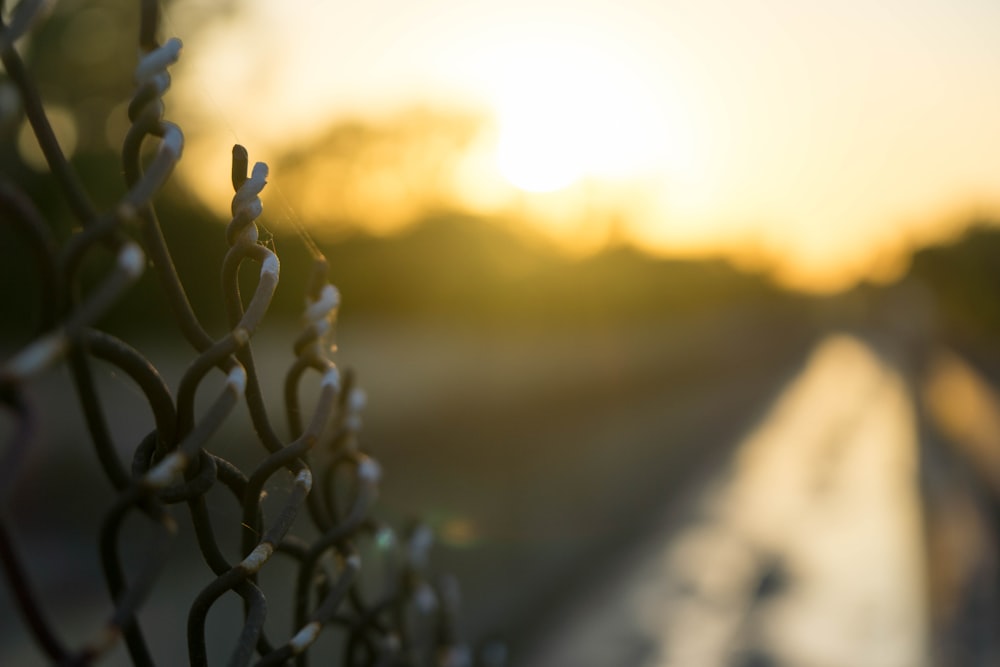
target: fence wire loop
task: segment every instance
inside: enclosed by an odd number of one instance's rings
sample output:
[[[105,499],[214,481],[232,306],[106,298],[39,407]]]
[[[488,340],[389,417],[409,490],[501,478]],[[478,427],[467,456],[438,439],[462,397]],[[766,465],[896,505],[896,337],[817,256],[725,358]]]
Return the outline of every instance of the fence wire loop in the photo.
[[[139,57],[121,157],[126,193],[106,211],[96,211],[55,138],[28,71],[12,47],[44,15],[45,1],[23,0],[0,30],[0,51],[59,187],[82,227],[60,246],[40,210],[12,183],[0,182],[0,215],[11,223],[32,253],[40,297],[38,332],[0,364],[0,405],[15,423],[0,456],[0,565],[28,631],[45,658],[59,665],[94,665],[123,641],[134,665],[156,664],[139,613],[174,565],[168,548],[180,531],[192,530],[206,568],[204,585],[190,605],[185,630],[189,664],[208,665],[205,620],[221,598],[234,595],[243,600],[240,632],[229,638],[228,666],[303,664],[323,632],[340,634],[342,665],[467,665],[468,650],[455,638],[457,594],[453,580],[434,587],[425,573],[432,534],[426,526],[413,526],[402,540],[373,516],[382,467],[358,442],[366,396],[349,370],[342,373],[333,360],[332,338],[341,296],[328,279],[327,259],[310,243],[314,260],[303,301],[302,329],[290,346],[294,355],[284,383],[289,438],[281,438],[272,425],[253,354],[253,336],[267,314],[279,282],[280,263],[273,249],[260,242],[257,224],[268,175],[266,163],[251,166],[247,149],[233,147],[231,220],[223,232],[228,248],[221,267],[222,301],[230,327],[217,337],[209,334],[191,308],[164,237],[153,201],[182,157],[184,138],[180,128],[166,119],[163,97],[170,85],[169,69],[182,56],[180,40],[157,41],[159,18],[156,0],[142,0],[138,34]],[[99,537],[100,563],[112,603],[89,638],[74,647],[51,621],[35,590],[36,574],[19,553],[7,502],[48,405],[32,403],[26,390],[43,370],[61,364],[68,367],[96,456],[116,498],[103,517]],[[193,356],[175,389],[140,351],[96,326],[150,264]],[[107,419],[117,416],[100,399],[91,368],[95,362],[112,366],[137,389],[148,405],[152,428],[132,449],[131,459],[123,462]],[[285,630],[269,638],[264,621],[273,614],[259,576],[278,554],[294,563],[293,600]],[[261,457],[246,471],[220,454],[218,434],[241,402],[247,405]],[[239,553],[228,553],[219,542],[218,516],[208,510],[218,502],[233,503],[239,513]],[[139,562],[123,562],[126,521],[146,521],[152,530]],[[102,278],[87,289],[81,284],[79,266],[92,256],[111,259]],[[362,591],[360,580],[369,546],[380,570],[388,573],[377,590]],[[240,294],[239,268],[248,260],[260,268],[248,298]],[[309,371],[319,376],[314,405],[303,408],[300,387]],[[417,637],[415,615],[435,620],[427,638]],[[282,489],[277,507],[263,505],[270,484]],[[206,380],[220,372],[223,385],[204,397]],[[142,147],[151,138],[157,149],[144,165]],[[311,540],[295,534],[308,521]]]

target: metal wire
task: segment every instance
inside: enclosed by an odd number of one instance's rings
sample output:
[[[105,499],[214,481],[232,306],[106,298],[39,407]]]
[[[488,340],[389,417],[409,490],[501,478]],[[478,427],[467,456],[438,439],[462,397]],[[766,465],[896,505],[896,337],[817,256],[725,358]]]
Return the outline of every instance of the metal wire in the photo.
[[[171,565],[167,545],[189,524],[202,557],[214,577],[190,603],[186,627],[189,664],[208,665],[205,620],[220,598],[234,594],[243,600],[242,628],[233,639],[227,665],[306,665],[310,649],[323,631],[342,634],[342,665],[402,666],[428,664],[457,666],[469,663],[468,653],[455,637],[456,595],[451,584],[438,592],[424,575],[430,533],[425,526],[412,526],[400,539],[371,515],[381,467],[358,443],[365,397],[351,373],[341,374],[331,357],[329,340],[341,297],[327,279],[327,262],[315,244],[302,331],[292,346],[296,357],[284,379],[284,409],[292,439],[284,441],[273,427],[255,363],[252,340],[279,284],[279,257],[257,237],[267,170],[262,162],[251,167],[244,147],[234,147],[232,218],[224,233],[230,247],[220,268],[229,330],[219,337],[210,336],[193,311],[177,273],[152,202],[182,156],[183,133],[164,117],[163,96],[170,84],[168,69],[181,55],[180,40],[158,41],[159,15],[156,0],[142,1],[138,39],[140,54],[121,159],[127,192],[107,212],[96,209],[53,133],[30,73],[13,46],[40,20],[43,2],[25,0],[13,11],[10,25],[0,24],[0,59],[21,95],[28,120],[80,230],[60,246],[34,202],[12,183],[0,183],[0,217],[19,233],[30,250],[39,290],[39,319],[35,336],[0,364],[0,403],[16,424],[0,455],[0,564],[28,632],[45,658],[58,665],[95,665],[123,640],[134,665],[156,664],[137,614]],[[100,631],[75,647],[49,618],[19,552],[10,520],[9,497],[48,405],[31,403],[26,386],[47,368],[68,366],[100,467],[118,496],[104,516],[99,535],[100,563],[113,604]],[[153,364],[129,344],[94,326],[146,268],[148,257],[182,335],[197,354],[173,392]],[[132,461],[122,462],[90,369],[94,358],[117,368],[137,386],[149,408],[155,428],[135,446]],[[267,637],[263,628],[270,609],[257,577],[278,553],[295,563],[298,574],[287,584],[294,590],[293,627],[282,637]],[[213,450],[214,439],[239,402],[245,401],[262,453],[256,467],[245,471]],[[240,557],[233,562],[223,553],[208,509],[221,497],[240,506]],[[375,596],[361,589],[362,543],[376,540],[386,561],[395,565]],[[145,555],[138,566],[123,564],[124,524],[133,515],[150,524],[154,535],[141,545]],[[79,277],[81,264],[96,254],[110,252],[114,260],[104,277],[85,293]],[[265,513],[261,505],[265,487],[278,474],[291,476],[292,486],[278,511]],[[300,386],[310,372],[319,376],[319,394],[310,412],[301,405]],[[223,385],[199,415],[197,395],[215,373],[223,374]],[[240,293],[240,269],[247,261],[259,267],[256,283],[247,301]],[[299,513],[315,527],[312,542],[292,534]],[[421,614],[431,621],[429,638],[416,638],[412,618]],[[143,164],[149,142],[155,143],[155,154]],[[219,484],[226,493],[208,495]]]

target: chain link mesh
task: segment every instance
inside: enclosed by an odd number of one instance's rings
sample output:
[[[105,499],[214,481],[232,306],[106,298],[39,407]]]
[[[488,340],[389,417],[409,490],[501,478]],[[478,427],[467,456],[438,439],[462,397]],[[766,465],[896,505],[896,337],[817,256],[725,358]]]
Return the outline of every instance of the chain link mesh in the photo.
[[[327,261],[314,246],[303,328],[294,345],[295,358],[284,379],[284,404],[292,440],[282,440],[271,423],[254,357],[253,337],[266,314],[279,281],[279,257],[257,237],[267,170],[263,162],[250,166],[247,151],[237,144],[232,157],[232,218],[225,231],[228,248],[220,271],[229,330],[221,337],[210,336],[195,314],[177,273],[152,202],[181,157],[184,138],[179,127],[165,119],[163,97],[170,84],[169,68],[181,56],[180,40],[158,41],[159,15],[156,0],[142,0],[135,93],[127,109],[130,124],[120,155],[127,193],[108,211],[96,208],[56,139],[31,75],[14,46],[41,17],[45,3],[25,0],[14,9],[0,32],[0,55],[51,171],[80,229],[61,247],[40,209],[14,183],[0,181],[0,214],[30,248],[38,289],[39,332],[0,366],[0,401],[15,423],[0,459],[0,556],[6,581],[37,649],[53,664],[96,664],[123,640],[133,664],[155,664],[138,613],[171,564],[167,548],[187,521],[193,529],[200,554],[214,576],[190,604],[186,624],[187,654],[192,665],[207,665],[206,617],[220,599],[232,593],[242,600],[242,626],[229,652],[228,665],[303,665],[321,632],[340,632],[340,665],[465,665],[469,652],[455,638],[456,591],[450,579],[432,586],[424,574],[431,537],[428,527],[415,523],[400,539],[371,514],[380,478],[380,467],[358,442],[365,396],[349,372],[341,373],[329,354],[340,294],[327,280]],[[68,367],[101,468],[118,495],[100,524],[99,549],[105,583],[114,603],[100,632],[81,645],[69,645],[61,629],[50,622],[16,542],[9,507],[10,495],[48,406],[33,403],[26,390],[32,379],[58,364]],[[185,371],[174,394],[154,365],[131,345],[95,326],[150,264],[184,338],[197,355]],[[113,366],[140,388],[156,426],[135,448],[131,462],[120,460],[107,418],[115,412],[99,400],[91,365],[95,359]],[[288,636],[269,636],[264,627],[269,610],[258,575],[280,556],[296,567]],[[245,401],[263,457],[246,471],[213,450],[213,442],[239,403]],[[240,507],[240,558],[230,559],[219,542],[217,519],[211,518],[209,490],[221,488]],[[126,567],[121,556],[124,523],[137,517],[154,527],[139,567]],[[361,544],[376,542],[387,563],[378,595],[363,590]],[[112,266],[93,286],[82,287],[81,265],[93,255],[112,254]],[[293,480],[277,511],[264,511],[265,486],[280,474]],[[319,377],[319,393],[310,413],[301,406],[300,387],[310,373]],[[240,269],[247,261],[260,269],[250,298],[240,294]],[[206,409],[196,409],[196,395],[218,385],[218,373],[225,379]],[[312,524],[309,540],[291,532],[299,513]]]

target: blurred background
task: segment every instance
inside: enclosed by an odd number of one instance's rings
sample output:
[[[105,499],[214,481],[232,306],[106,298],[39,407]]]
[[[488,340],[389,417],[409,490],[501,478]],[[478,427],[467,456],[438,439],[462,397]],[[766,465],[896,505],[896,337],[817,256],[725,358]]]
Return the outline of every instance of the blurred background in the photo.
[[[237,141],[270,167],[261,229],[282,260],[282,281],[257,349],[266,373],[287,367],[310,259],[304,235],[320,245],[343,297],[337,336],[339,364],[355,368],[370,398],[363,440],[386,469],[379,512],[394,522],[421,514],[437,532],[436,565],[459,575],[465,598],[462,630],[474,646],[501,640],[514,665],[986,665],[998,660],[997,495],[1000,485],[1000,415],[995,385],[1000,369],[1000,227],[1000,5],[983,0],[836,3],[607,0],[366,2],[174,0],[162,4],[164,35],[184,40],[165,112],[185,133],[185,154],[157,208],[195,310],[212,332],[224,330],[218,278],[230,199],[229,151]],[[135,62],[136,3],[63,0],[21,46],[62,144],[99,205],[110,206],[124,191],[118,160]],[[14,498],[26,550],[57,561],[59,537],[83,555],[96,535],[83,515],[107,506],[112,491],[81,486],[80,465],[96,472],[66,375],[54,370],[34,390],[61,414],[46,429]],[[15,87],[0,78],[0,161],[5,177],[24,185],[64,240],[74,229],[23,116]],[[150,272],[101,324],[147,353],[175,386],[193,353],[181,344]],[[18,287],[4,305],[4,348],[27,340],[37,308],[28,257],[2,228],[1,284]],[[80,612],[97,589],[67,573],[47,580],[47,596],[72,583]],[[139,414],[116,427],[124,456],[149,427]],[[3,644],[31,665],[18,624],[3,623]],[[102,390],[126,403],[136,395],[108,370]],[[150,612],[169,619],[170,600]]]

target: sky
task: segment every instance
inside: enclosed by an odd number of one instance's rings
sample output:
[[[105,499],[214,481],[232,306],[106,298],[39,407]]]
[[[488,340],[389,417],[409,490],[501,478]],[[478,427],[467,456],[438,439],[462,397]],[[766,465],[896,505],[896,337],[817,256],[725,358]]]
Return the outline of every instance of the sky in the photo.
[[[608,236],[578,225],[582,212],[597,206],[618,234],[653,252],[671,255],[724,255],[773,272],[786,284],[818,292],[842,288],[861,278],[891,279],[901,272],[908,248],[953,236],[970,217],[1000,213],[1000,3],[988,0],[885,0],[881,3],[724,0],[487,0],[247,1],[231,16],[206,21],[195,9],[206,0],[178,0],[168,6],[165,30],[186,42],[172,94],[205,131],[192,133],[188,147],[201,164],[224,165],[234,137],[265,158],[301,143],[339,119],[385,119],[413,105],[482,111],[490,120],[459,164],[454,196],[473,209],[527,211],[541,229],[571,249]],[[207,199],[217,192],[201,173],[187,175]]]

